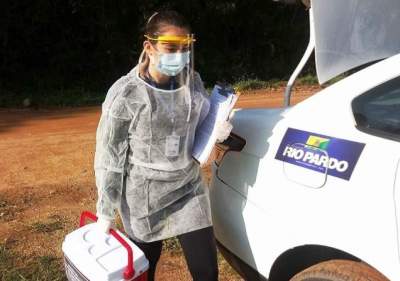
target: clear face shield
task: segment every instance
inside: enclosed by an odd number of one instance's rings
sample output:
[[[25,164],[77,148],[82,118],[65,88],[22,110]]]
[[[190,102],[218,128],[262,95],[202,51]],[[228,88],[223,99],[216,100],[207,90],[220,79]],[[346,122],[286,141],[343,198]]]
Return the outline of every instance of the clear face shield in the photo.
[[[193,34],[181,35],[170,35],[167,34],[154,36],[146,35],[145,36],[150,44],[151,55],[147,54],[144,50],[139,60],[141,67],[142,73],[150,75],[154,75],[163,76],[166,81],[171,84],[171,88],[175,89],[184,86],[191,87],[194,71],[194,50],[193,46],[195,41]],[[158,72],[155,75],[154,72]]]

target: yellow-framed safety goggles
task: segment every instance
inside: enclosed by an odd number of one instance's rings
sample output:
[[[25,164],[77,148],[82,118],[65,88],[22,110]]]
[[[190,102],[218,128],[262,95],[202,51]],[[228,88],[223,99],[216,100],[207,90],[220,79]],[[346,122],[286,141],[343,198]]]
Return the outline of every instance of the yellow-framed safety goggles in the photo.
[[[183,44],[190,44],[196,41],[193,34],[183,36],[171,35],[161,35],[154,37],[153,37],[149,35],[143,35],[149,40],[156,41],[164,43]]]

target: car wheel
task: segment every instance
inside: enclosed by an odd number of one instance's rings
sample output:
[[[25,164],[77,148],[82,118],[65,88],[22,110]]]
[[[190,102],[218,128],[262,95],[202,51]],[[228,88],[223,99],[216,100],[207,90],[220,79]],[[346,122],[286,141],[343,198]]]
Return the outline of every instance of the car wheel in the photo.
[[[331,260],[329,261],[321,262],[304,270],[300,272],[290,279],[290,281],[346,281],[350,280],[365,281],[390,281],[380,273],[371,267],[364,263],[346,260]]]

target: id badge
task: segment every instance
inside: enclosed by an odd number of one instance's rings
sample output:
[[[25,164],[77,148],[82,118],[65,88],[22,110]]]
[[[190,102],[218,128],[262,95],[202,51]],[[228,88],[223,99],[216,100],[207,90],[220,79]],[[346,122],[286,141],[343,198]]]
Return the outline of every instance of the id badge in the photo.
[[[170,135],[166,137],[166,141],[165,154],[167,157],[174,157],[179,155],[179,148],[180,140],[180,136],[174,135]]]

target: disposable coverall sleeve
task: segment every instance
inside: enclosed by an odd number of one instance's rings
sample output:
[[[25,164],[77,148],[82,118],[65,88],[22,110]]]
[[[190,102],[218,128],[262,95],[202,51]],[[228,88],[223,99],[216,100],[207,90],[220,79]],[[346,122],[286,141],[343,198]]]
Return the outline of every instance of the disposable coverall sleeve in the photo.
[[[107,95],[106,100],[103,104],[103,108],[96,134],[95,170],[96,185],[98,192],[98,198],[96,206],[97,212],[97,216],[109,220],[113,220],[115,216],[115,209],[117,209],[120,203],[123,184],[124,174],[128,151],[129,147],[128,136],[129,129],[132,119],[127,106],[126,100],[122,96],[118,96],[110,90]]]

